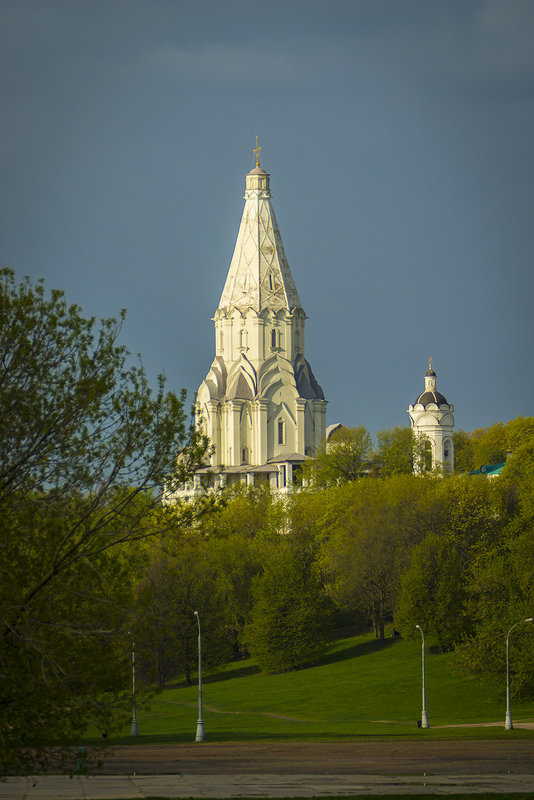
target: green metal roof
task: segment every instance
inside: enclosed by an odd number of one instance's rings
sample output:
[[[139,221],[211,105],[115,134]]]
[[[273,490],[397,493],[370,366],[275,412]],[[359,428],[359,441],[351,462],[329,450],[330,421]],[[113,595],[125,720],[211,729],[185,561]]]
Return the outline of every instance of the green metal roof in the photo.
[[[482,474],[488,477],[492,477],[500,475],[501,472],[506,462],[507,461],[503,461],[496,464],[490,465],[483,465],[479,468],[468,473],[469,475],[473,475]]]

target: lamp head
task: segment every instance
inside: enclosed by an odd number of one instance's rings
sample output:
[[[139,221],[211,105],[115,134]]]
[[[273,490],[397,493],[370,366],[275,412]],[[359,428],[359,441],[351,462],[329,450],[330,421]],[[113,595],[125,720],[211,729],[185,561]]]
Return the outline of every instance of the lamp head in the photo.
[[[528,618],[523,621],[527,622],[533,622],[534,620],[534,618]]]
[[[199,613],[196,609],[194,612],[194,615],[198,617],[199,615]]]

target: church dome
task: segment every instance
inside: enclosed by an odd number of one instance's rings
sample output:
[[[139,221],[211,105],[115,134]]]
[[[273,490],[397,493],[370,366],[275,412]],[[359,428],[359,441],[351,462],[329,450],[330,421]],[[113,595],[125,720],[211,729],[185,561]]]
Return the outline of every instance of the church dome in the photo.
[[[437,391],[436,384],[436,373],[433,368],[432,363],[432,357],[429,361],[428,369],[425,374],[425,389],[417,398],[414,405],[421,405],[426,408],[429,404],[436,404],[438,407],[442,405],[449,405],[447,400],[444,395]]]
[[[430,404],[434,403],[439,406],[444,404],[448,404],[448,402],[444,395],[434,389],[425,391],[417,398],[414,405],[420,404],[425,407]]]
[[[249,175],[260,175],[265,176],[269,174],[259,165],[256,165],[248,174]]]

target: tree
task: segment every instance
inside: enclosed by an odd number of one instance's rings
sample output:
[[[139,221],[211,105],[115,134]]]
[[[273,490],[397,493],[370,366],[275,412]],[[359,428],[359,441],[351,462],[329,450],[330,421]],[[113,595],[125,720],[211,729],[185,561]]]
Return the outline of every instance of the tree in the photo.
[[[506,423],[506,438],[507,448],[512,454],[518,449],[527,445],[534,448],[534,417],[518,417],[511,420]]]
[[[112,594],[117,584],[112,578],[116,562],[112,547],[143,538],[180,523],[180,511],[154,512],[164,481],[183,482],[201,462],[207,444],[188,422],[183,399],[166,390],[161,377],[154,393],[141,366],[132,362],[126,349],[118,343],[124,313],[119,321],[85,319],[77,305],[68,305],[62,292],[54,290],[47,298],[42,282],[33,286],[27,278],[18,285],[11,270],[0,271],[0,531],[0,607],[2,618],[0,645],[0,772],[27,766],[44,754],[44,747],[80,734],[91,721],[112,728],[119,695],[120,659],[116,659],[116,633],[124,596]],[[176,456],[181,450],[182,457],[174,475]],[[107,690],[115,695],[99,700]]]
[[[528,440],[516,449],[507,461],[501,473],[500,480],[503,486],[503,491],[507,496],[511,511],[515,513],[510,527],[515,533],[520,534],[534,526],[534,441]]]
[[[515,624],[533,616],[534,594],[534,529],[530,528],[518,537],[513,536],[508,545],[488,552],[475,563],[469,577],[468,586],[469,597],[468,604],[470,613],[474,621],[474,629],[471,635],[460,642],[454,660],[461,673],[488,681],[501,691],[504,687],[505,663],[505,645],[507,633]],[[525,699],[534,697],[534,677],[532,669],[534,654],[534,632],[532,624],[525,624],[515,630],[510,639],[510,665],[511,693]]]
[[[460,554],[463,568],[467,569],[473,560],[481,553],[486,552],[496,546],[502,538],[505,527],[508,523],[510,511],[506,486],[502,482],[487,480],[484,476],[456,476],[446,481],[436,481],[433,488],[432,503],[435,523],[433,530],[448,541]]]
[[[296,669],[309,663],[321,651],[323,644],[323,614],[319,582],[312,576],[308,575],[288,546],[282,542],[273,552],[263,571],[253,580],[252,591],[254,601],[250,621],[245,629],[245,641],[250,652],[265,672],[282,672]]]
[[[465,629],[465,615],[466,592],[461,558],[458,552],[446,539],[435,534],[431,534],[415,548],[409,567],[404,571],[395,617],[396,626],[407,636],[413,636],[415,625],[419,624],[427,633],[435,635],[441,650],[449,650],[454,642],[460,638]]]
[[[136,586],[134,607],[131,619],[131,630],[135,637],[139,655],[140,672],[148,684],[156,682],[162,689],[169,680],[181,675],[191,684],[191,674],[197,667],[197,623],[194,616],[195,609],[199,612],[202,626],[203,644],[203,665],[208,669],[216,667],[231,657],[231,642],[228,633],[228,615],[218,583],[218,569],[206,542],[197,536],[188,534],[166,547],[160,546],[153,549],[145,575]]]
[[[363,481],[329,490],[327,500],[338,505],[331,515],[321,548],[320,562],[324,571],[327,594],[342,608],[352,611],[356,619],[363,615],[373,626],[376,638],[384,638],[384,625],[392,619],[399,580],[414,545],[422,539],[426,518],[425,497],[430,490],[430,479],[408,475],[399,475],[376,481]]]
[[[384,476],[399,474],[412,474],[422,461],[425,442],[424,437],[416,437],[410,427],[396,427],[378,431],[377,436],[378,449],[376,455],[377,463],[380,474]]]
[[[368,463],[371,452],[372,444],[370,435],[364,427],[348,428],[343,427],[335,431],[328,442],[323,444],[319,449],[314,460],[310,464],[306,471],[315,486],[326,486],[355,480],[362,475]]]
[[[269,531],[277,533],[283,523],[283,505],[273,497],[268,487],[260,487],[240,485],[226,489],[217,508],[215,513],[204,516],[202,520],[202,531],[206,537],[221,539],[234,536],[238,533],[251,540],[257,537],[260,533]]]
[[[471,439],[473,448],[473,457],[474,467],[478,468],[483,465],[494,464],[504,461],[506,457],[507,444],[506,431],[504,424],[500,422],[486,428],[474,430],[471,435]]]
[[[455,463],[456,472],[463,473],[476,469],[483,465],[497,464],[505,460],[509,455],[526,446],[534,447],[534,417],[517,417],[505,423],[500,422],[485,428],[477,429],[470,433],[459,430],[454,433]]]
[[[203,536],[209,541],[210,557],[217,570],[217,587],[226,611],[234,659],[242,657],[246,649],[242,640],[245,623],[249,618],[253,601],[251,589],[252,580],[261,570],[273,541],[279,540],[280,534],[286,527],[286,516],[284,504],[273,496],[267,487],[238,486],[226,489],[216,511],[203,517],[200,527]]]
[[[437,637],[439,646],[444,650],[451,649],[454,644],[473,631],[473,619],[468,606],[469,595],[468,582],[473,565],[488,552],[502,545],[510,515],[506,485],[480,476],[460,476],[431,482],[428,500],[430,513],[427,519],[427,534],[411,555],[410,563],[403,575],[395,617],[398,626],[408,635],[416,635],[413,629],[416,623]]]
[[[454,469],[457,474],[463,474],[475,469],[473,445],[470,434],[462,430],[458,430],[453,433],[454,455]]]
[[[386,622],[392,618],[394,589],[394,580],[396,575],[395,554],[397,547],[395,523],[386,512],[382,514],[375,512],[361,519],[350,537],[335,538],[332,543],[339,541],[339,548],[332,556],[331,564],[335,577],[332,588],[335,599],[342,607],[351,608],[363,612],[372,624],[376,638],[384,639],[384,629]]]

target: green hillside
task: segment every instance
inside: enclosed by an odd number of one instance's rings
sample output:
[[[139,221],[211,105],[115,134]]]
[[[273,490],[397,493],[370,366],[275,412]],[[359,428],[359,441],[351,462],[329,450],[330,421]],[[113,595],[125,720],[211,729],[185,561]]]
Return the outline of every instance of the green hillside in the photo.
[[[240,662],[205,678],[203,686],[204,716],[206,739],[212,742],[227,741],[301,739],[305,740],[387,736],[417,736],[478,738],[487,737],[534,736],[534,731],[515,728],[513,732],[505,731],[502,725],[505,713],[504,680],[501,692],[458,677],[451,669],[448,656],[426,652],[427,708],[430,730],[418,730],[417,724],[421,711],[421,645],[417,640],[390,639],[380,642],[368,636],[357,636],[338,640],[331,645],[319,664],[299,671],[275,675],[262,674],[252,660]],[[150,699],[149,707],[138,711],[139,733],[138,742],[189,742],[194,739],[197,715],[197,685],[169,688]],[[512,703],[513,722],[534,721],[534,701],[523,703]],[[478,727],[482,723],[499,722],[498,726]],[[119,741],[133,741],[127,735]]]

